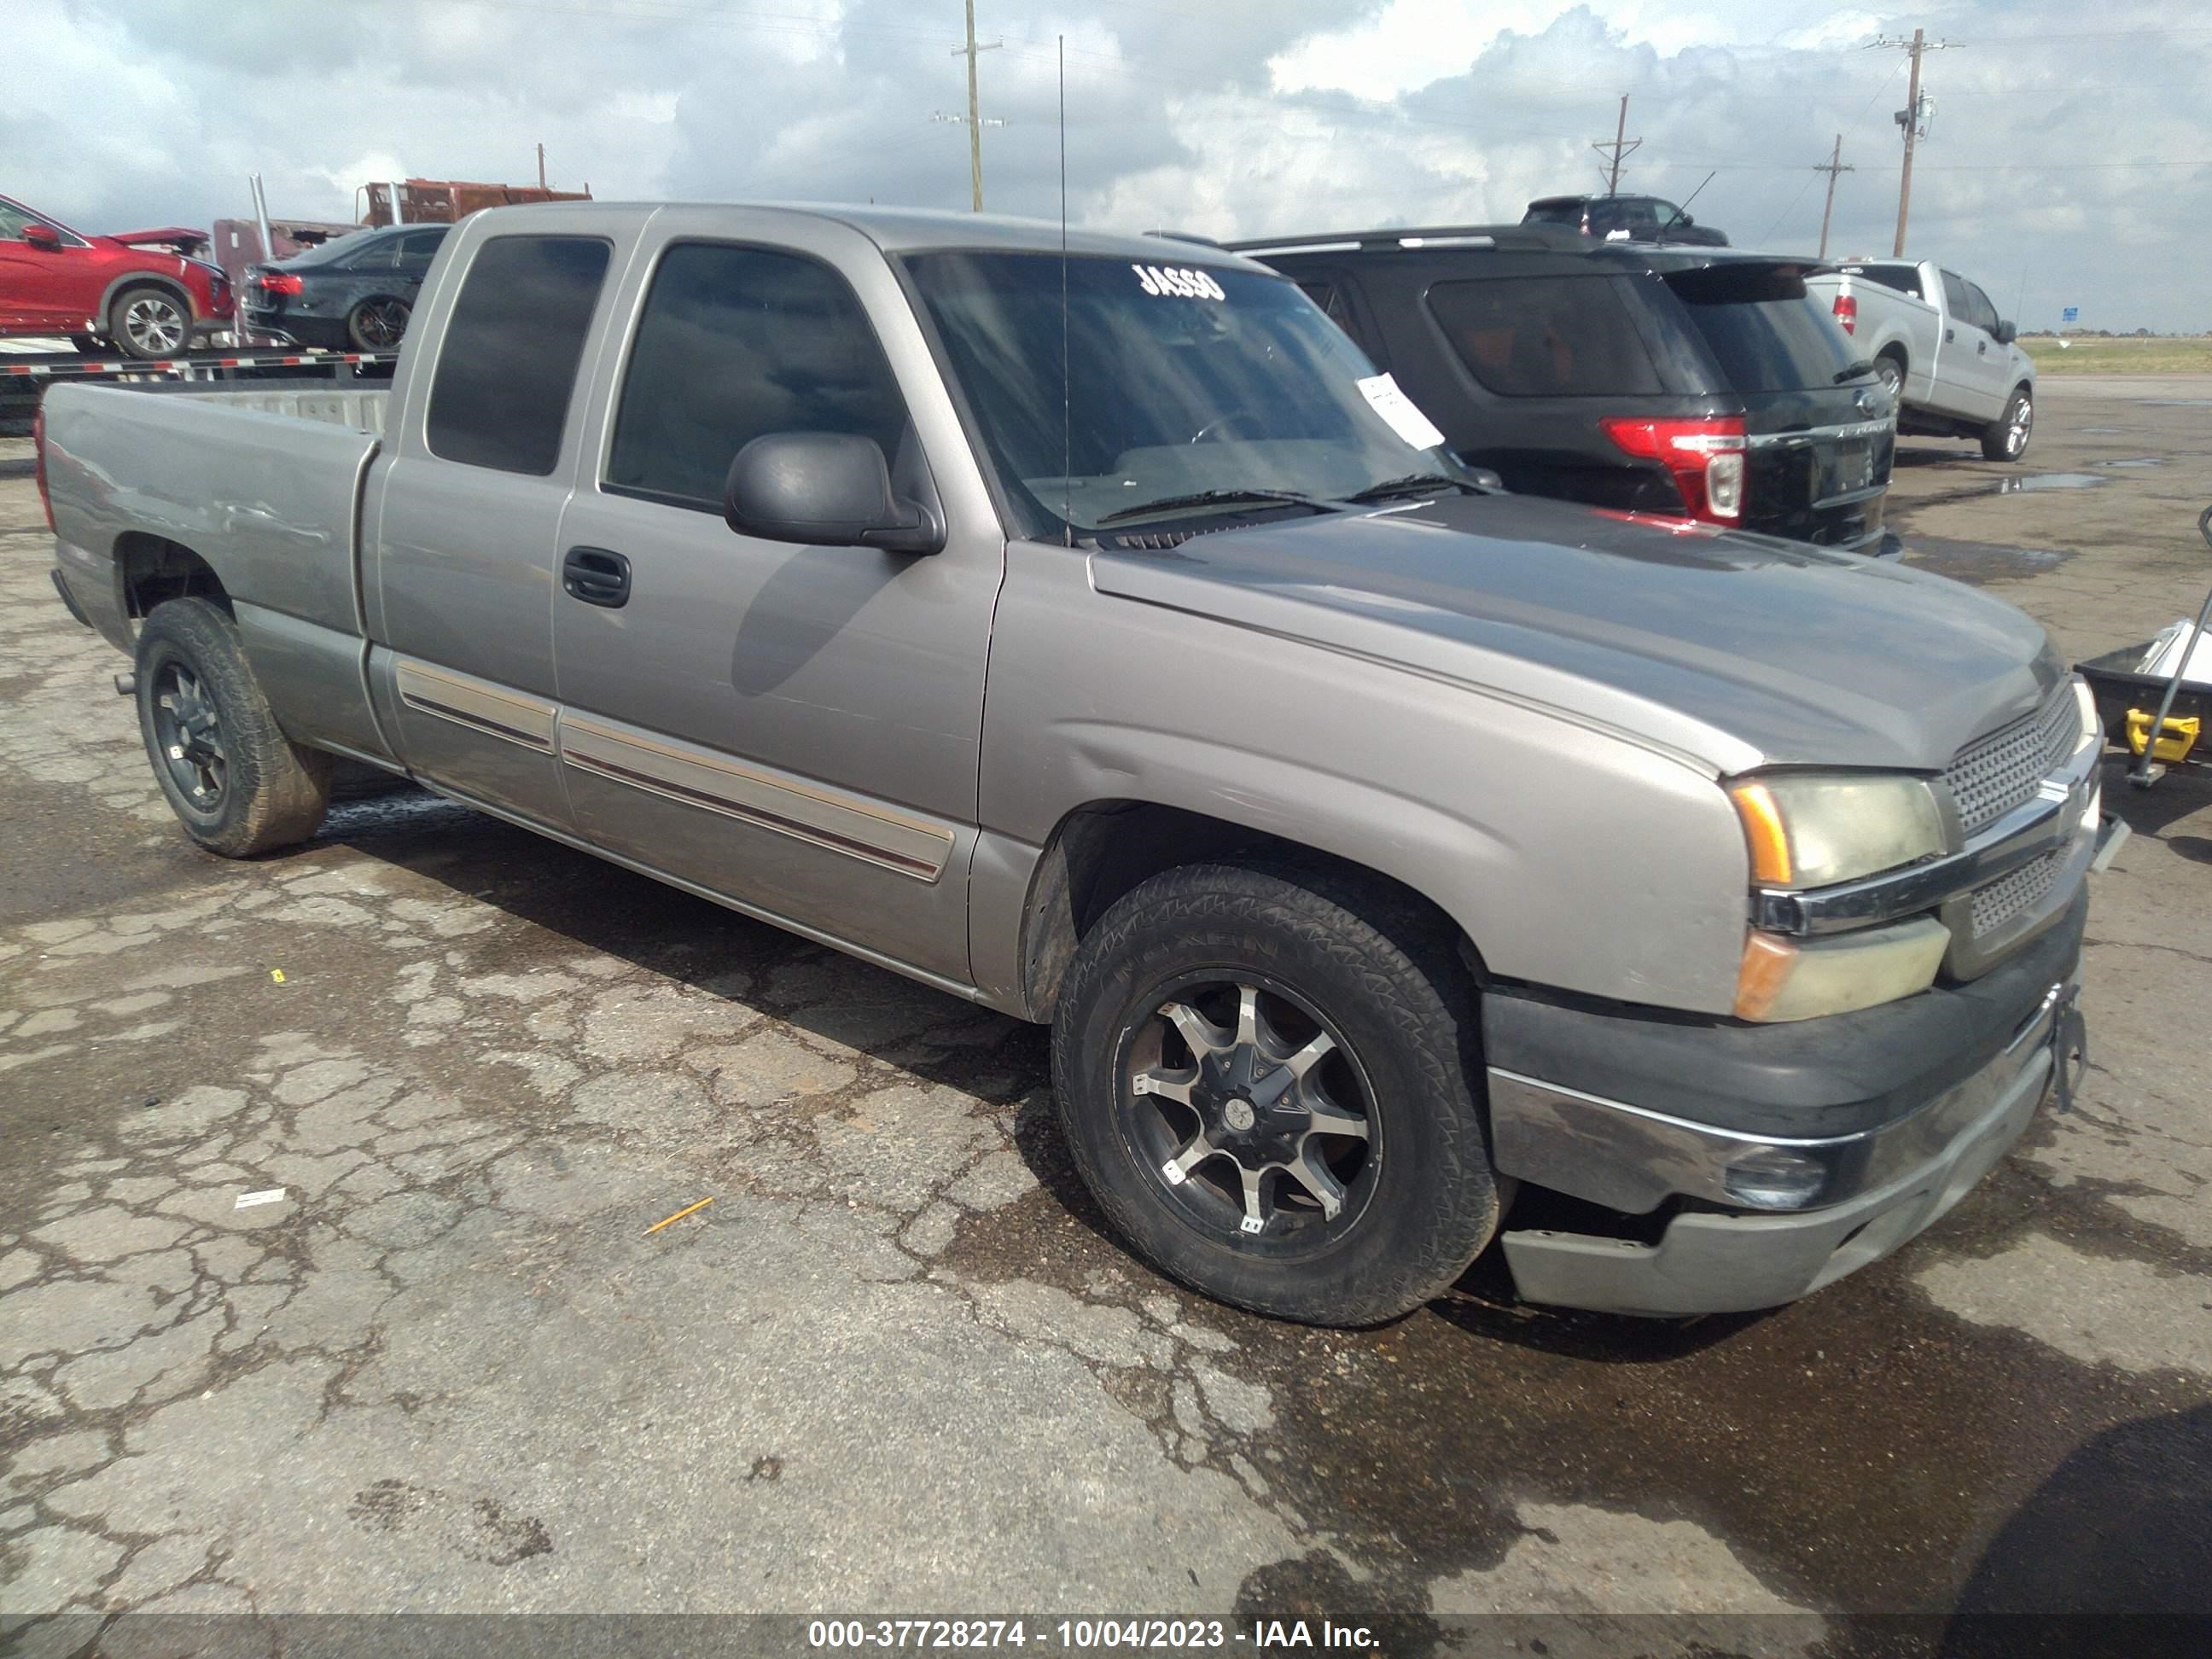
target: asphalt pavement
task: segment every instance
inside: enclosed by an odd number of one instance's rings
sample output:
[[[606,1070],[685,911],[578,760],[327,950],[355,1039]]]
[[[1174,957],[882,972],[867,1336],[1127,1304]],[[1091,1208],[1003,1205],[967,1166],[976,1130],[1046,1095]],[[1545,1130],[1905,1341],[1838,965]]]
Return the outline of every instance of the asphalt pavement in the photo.
[[[55,602],[26,443],[0,441],[0,1648],[62,1654],[124,1613],[1136,1611],[1231,1615],[1796,1614],[1765,1627],[1784,1650],[1833,1647],[1866,1613],[2202,1607],[2212,1574],[2212,787],[2184,773],[2136,794],[2108,760],[2106,797],[2136,832],[2097,884],[2084,981],[2093,1066],[2073,1113],[2045,1115],[1981,1188],[1904,1253],[1780,1312],[1676,1324],[1562,1314],[1514,1304],[1485,1263],[1451,1296],[1382,1330],[1321,1333],[1235,1314],[1163,1282],[1119,1249],[1073,1180],[1048,1112],[1046,1036],[443,802],[405,793],[343,802],[312,845],[243,864],[199,854],[171,820],[112,676],[126,665]],[[2029,464],[1995,466],[1966,445],[1906,440],[1891,507],[1915,560],[2022,605],[2079,656],[2142,639],[2200,602],[2212,565],[2192,521],[2212,492],[2212,380],[2046,385]]]

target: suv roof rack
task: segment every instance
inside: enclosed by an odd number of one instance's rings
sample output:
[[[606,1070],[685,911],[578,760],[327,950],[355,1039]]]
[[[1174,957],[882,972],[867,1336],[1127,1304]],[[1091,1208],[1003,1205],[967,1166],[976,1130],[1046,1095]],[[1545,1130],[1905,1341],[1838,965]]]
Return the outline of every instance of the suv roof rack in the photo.
[[[1587,252],[1604,245],[1577,230],[1557,227],[1516,223],[1407,228],[1281,236],[1233,241],[1224,245],[1229,250],[1248,255],[1409,250],[1430,247],[1480,246],[1560,252]]]

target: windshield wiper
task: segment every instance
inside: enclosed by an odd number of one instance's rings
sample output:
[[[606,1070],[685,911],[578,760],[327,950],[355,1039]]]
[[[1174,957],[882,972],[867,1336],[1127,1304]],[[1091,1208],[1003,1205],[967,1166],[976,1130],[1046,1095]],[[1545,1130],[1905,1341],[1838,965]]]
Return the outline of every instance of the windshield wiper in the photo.
[[[1283,502],[1328,510],[1331,503],[1297,492],[1261,488],[1221,488],[1160,498],[1106,514],[1097,521],[1102,526],[1155,513],[1182,508],[1243,502]]]
[[[1834,375],[1832,383],[1840,385],[1848,381],[1875,372],[1875,365],[1871,359],[1862,359],[1855,362]]]
[[[1471,492],[1474,487],[1460,480],[1440,474],[1427,473],[1410,475],[1378,483],[1342,498],[1347,502],[1362,504],[1382,501],[1398,495],[1429,493],[1438,489],[1455,489]]]

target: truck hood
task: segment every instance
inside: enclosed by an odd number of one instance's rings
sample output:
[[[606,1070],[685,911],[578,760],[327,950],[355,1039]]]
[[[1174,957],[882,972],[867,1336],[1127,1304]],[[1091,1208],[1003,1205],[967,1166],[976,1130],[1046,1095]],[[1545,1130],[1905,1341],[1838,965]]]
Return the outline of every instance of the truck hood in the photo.
[[[1768,763],[1941,770],[1967,740],[2039,708],[2066,672],[2040,626],[2013,607],[1947,578],[1802,544],[1522,496],[1492,495],[1268,523],[1203,534],[1158,551],[1103,547],[1091,556],[1097,590],[1395,664],[1676,749],[1725,774]]]

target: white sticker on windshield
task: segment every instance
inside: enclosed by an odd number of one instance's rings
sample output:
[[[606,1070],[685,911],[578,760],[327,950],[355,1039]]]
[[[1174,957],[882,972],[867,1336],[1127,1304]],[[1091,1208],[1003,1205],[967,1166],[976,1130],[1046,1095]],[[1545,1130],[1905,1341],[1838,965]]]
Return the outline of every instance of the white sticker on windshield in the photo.
[[[1444,434],[1436,428],[1401,389],[1389,373],[1358,380],[1356,384],[1372,408],[1409,444],[1422,450],[1440,446],[1445,442]]]
[[[1194,269],[1151,266],[1132,264],[1132,268],[1143,291],[1149,295],[1224,301],[1228,296],[1218,282],[1205,271]]]

